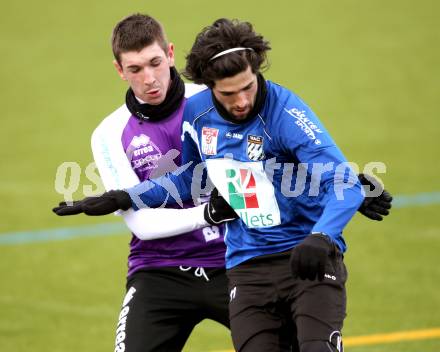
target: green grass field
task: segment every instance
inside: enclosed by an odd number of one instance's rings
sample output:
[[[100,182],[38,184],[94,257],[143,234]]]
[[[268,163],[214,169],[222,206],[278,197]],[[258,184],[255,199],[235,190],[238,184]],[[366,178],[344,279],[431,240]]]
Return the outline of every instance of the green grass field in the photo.
[[[91,162],[90,135],[102,118],[122,104],[126,87],[114,71],[109,41],[112,27],[119,19],[133,12],[149,13],[162,21],[176,49],[178,69],[183,68],[185,55],[198,31],[218,17],[232,17],[249,20],[272,42],[271,65],[265,76],[294,90],[315,110],[349,159],[363,165],[370,161],[383,161],[387,166],[387,173],[381,177],[389,190],[397,196],[440,191],[437,154],[440,150],[438,112],[440,80],[440,2],[434,0],[308,1],[279,1],[272,3],[224,0],[220,2],[192,1],[151,2],[131,1],[128,6],[122,2],[58,1],[42,0],[34,3],[10,2],[3,4],[0,19],[2,93],[0,99],[2,111],[0,135],[2,167],[0,177],[0,237],[16,231],[32,231],[117,221],[113,216],[95,219],[85,217],[57,218],[50,210],[61,197],[53,188],[57,168],[63,161],[76,161],[84,168]],[[15,352],[112,351],[116,321],[123,295],[129,234],[122,232],[114,236],[94,236],[58,241],[5,245],[0,243],[0,350]],[[440,328],[440,222],[438,217],[439,203],[396,208],[384,223],[374,223],[358,216],[349,224],[345,234],[349,245],[346,260],[349,271],[348,294],[348,314],[343,334],[348,337],[401,331]],[[204,322],[197,327],[186,347],[186,351],[216,351],[232,349],[228,331],[212,322]],[[348,352],[392,352],[440,351],[439,338],[347,347]],[[83,176],[81,186],[91,183]],[[74,196],[83,197],[81,189]]]

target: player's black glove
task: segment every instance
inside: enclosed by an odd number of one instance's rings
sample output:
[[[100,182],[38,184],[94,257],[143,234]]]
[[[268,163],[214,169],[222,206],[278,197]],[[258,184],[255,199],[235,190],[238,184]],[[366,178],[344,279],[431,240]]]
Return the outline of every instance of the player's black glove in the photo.
[[[52,209],[54,213],[60,216],[73,215],[83,213],[87,215],[96,216],[110,214],[120,209],[124,210],[128,210],[132,205],[130,197],[127,192],[120,190],[111,190],[97,197],[88,197],[78,201],[74,201],[72,205],[68,205],[64,202],[59,203],[59,206]]]
[[[304,280],[306,279],[313,280],[317,277],[320,282],[324,279],[326,263],[329,259],[329,255],[332,249],[331,239],[327,236],[322,234],[310,234],[302,242],[292,249],[290,259],[290,263],[293,276]]]
[[[364,187],[369,186],[371,191],[376,190],[376,186],[381,191],[380,195],[376,197],[370,197],[366,196],[358,211],[365,216],[373,220],[382,221],[384,216],[388,215],[392,205],[392,195],[383,188],[377,179],[372,176],[363,174],[358,175],[359,180]],[[369,189],[364,189],[367,191]]]
[[[238,216],[234,210],[230,206],[222,196],[221,196],[215,187],[211,194],[210,200],[206,207],[205,206],[204,215],[205,219],[209,224],[214,225],[218,225],[225,222],[233,220],[238,218]]]

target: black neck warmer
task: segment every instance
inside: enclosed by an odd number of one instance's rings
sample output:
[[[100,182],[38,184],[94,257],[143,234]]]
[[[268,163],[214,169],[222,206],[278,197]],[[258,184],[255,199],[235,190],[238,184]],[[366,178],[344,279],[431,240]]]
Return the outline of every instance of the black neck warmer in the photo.
[[[159,121],[171,115],[175,111],[177,110],[181,103],[184,96],[185,90],[184,82],[180,77],[175,68],[171,66],[170,70],[171,78],[171,83],[164,101],[160,105],[141,104],[136,98],[131,88],[127,89],[126,100],[126,105],[130,112],[141,121]]]
[[[267,93],[267,89],[265,80],[262,74],[258,74],[257,77],[258,87],[254,105],[252,109],[246,118],[242,120],[238,120],[224,108],[221,104],[215,97],[211,92],[214,105],[218,112],[225,120],[238,124],[246,123],[256,117],[263,107],[266,99]]]

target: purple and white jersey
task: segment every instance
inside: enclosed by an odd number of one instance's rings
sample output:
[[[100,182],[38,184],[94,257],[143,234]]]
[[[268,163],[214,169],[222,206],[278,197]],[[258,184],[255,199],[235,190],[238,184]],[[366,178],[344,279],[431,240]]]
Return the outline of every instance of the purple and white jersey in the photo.
[[[185,84],[185,97],[177,111],[168,117],[158,122],[141,121],[131,114],[125,104],[104,119],[94,132],[92,136],[92,148],[95,161],[106,190],[128,188],[150,178],[154,178],[176,169],[180,166],[182,145],[181,139],[182,117],[186,99],[204,88],[193,84]],[[148,267],[182,266],[203,267],[224,267],[225,247],[223,236],[223,229],[216,226],[208,226],[193,230],[177,236],[148,240],[141,240],[134,231],[130,244],[130,252],[128,260],[128,276],[141,269]],[[142,224],[148,227],[150,221],[155,223],[154,228],[158,227],[157,222],[162,221],[164,227],[171,222],[181,221],[179,216],[163,216],[159,221],[154,209],[143,209],[136,212],[130,210],[126,213],[122,213],[126,222],[128,217],[142,217]],[[184,208],[190,208],[194,207],[193,201],[184,202]],[[185,211],[180,209],[172,213]],[[163,211],[168,209],[157,209]]]

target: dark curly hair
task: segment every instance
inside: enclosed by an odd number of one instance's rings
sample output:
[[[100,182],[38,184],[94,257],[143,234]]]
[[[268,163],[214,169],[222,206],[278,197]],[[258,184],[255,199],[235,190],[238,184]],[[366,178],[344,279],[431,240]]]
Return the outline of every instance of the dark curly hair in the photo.
[[[186,65],[183,75],[190,80],[198,84],[205,84],[210,88],[214,87],[216,80],[233,76],[245,70],[250,66],[254,74],[268,66],[266,52],[271,49],[268,42],[260,35],[254,32],[252,24],[248,22],[244,22],[234,19],[221,18],[217,20],[211,25],[203,29],[197,36],[189,54],[186,57]],[[225,50],[238,47],[248,48],[245,50],[235,51],[214,59],[212,59],[215,55]]]

